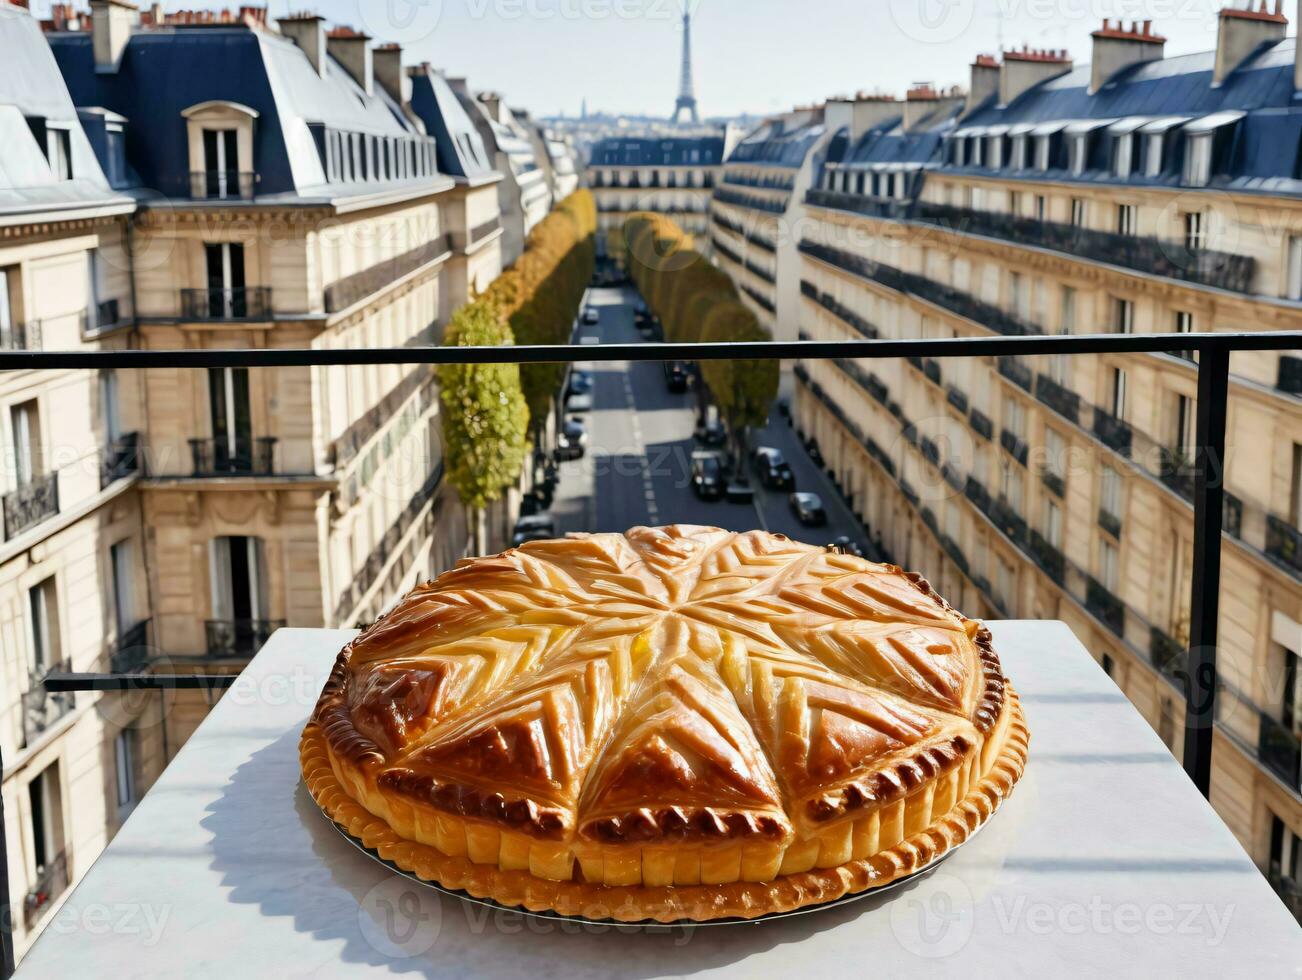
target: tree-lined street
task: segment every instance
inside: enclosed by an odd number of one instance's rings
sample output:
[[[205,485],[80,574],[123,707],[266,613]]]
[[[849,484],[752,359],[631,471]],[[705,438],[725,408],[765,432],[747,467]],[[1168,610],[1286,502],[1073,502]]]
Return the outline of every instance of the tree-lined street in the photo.
[[[765,529],[815,544],[825,544],[844,534],[863,544],[863,533],[827,479],[811,462],[791,430],[775,411],[768,427],[751,431],[751,445],[779,448],[793,468],[798,489],[819,493],[828,512],[827,526],[803,527],[789,510],[787,492],[766,490],[753,478],[754,504],[699,500],[691,486],[695,398],[691,392],[673,393],[667,388],[661,363],[617,363],[577,365],[594,373],[593,410],[582,414],[590,436],[585,458],[561,463],[560,480],[552,510],[559,534],[574,531],[623,531],[632,526],[686,523],[718,526],[733,530]],[[588,303],[599,312],[599,324],[580,327],[581,341],[608,344],[642,342],[633,319],[637,294],[630,288],[592,289]]]

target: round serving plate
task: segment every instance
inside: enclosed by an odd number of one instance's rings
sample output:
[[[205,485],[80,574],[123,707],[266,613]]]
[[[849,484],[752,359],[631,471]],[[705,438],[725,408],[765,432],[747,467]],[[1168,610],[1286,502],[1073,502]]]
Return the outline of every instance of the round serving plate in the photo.
[[[880,886],[823,903],[806,906],[793,910],[749,918],[724,918],[705,921],[686,919],[664,922],[649,919],[633,922],[611,919],[595,919],[579,916],[565,916],[550,910],[534,911],[515,906],[507,906],[489,899],[475,897],[463,891],[447,888],[405,870],[385,859],[323,813],[337,832],[358,850],[394,873],[422,886],[460,900],[488,908],[535,918],[607,926],[625,927],[646,930],[692,927],[755,925],[831,909],[871,897],[877,897],[929,874],[980,831],[980,826],[964,842],[952,847],[925,867]]]

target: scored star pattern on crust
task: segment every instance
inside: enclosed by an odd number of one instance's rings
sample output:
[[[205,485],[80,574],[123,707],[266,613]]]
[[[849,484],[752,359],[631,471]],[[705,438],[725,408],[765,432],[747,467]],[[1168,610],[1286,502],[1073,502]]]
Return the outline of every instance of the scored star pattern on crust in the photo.
[[[909,790],[907,767],[952,765],[984,735],[1003,684],[993,655],[983,656],[975,625],[955,613],[914,575],[773,535],[679,526],[532,543],[499,556],[469,561],[413,593],[343,652],[338,697],[324,697],[317,716],[336,750],[376,770],[379,787],[457,813],[486,817],[542,837],[612,843],[702,837],[777,841]]]

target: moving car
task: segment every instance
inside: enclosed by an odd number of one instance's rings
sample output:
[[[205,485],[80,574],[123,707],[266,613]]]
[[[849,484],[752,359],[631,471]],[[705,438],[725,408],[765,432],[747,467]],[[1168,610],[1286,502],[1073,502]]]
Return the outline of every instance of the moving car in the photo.
[[[565,405],[566,411],[578,413],[588,412],[592,410],[593,404],[593,397],[590,391],[586,392],[571,391],[567,397]]]
[[[824,526],[827,522],[827,515],[820,497],[816,493],[806,492],[796,492],[789,495],[789,504],[793,513],[803,526]]]
[[[676,361],[672,362],[665,362],[663,366],[666,384],[669,391],[677,393],[685,392],[688,387],[688,373],[682,362]]]
[[[794,491],[796,486],[792,469],[778,449],[769,447],[759,447],[754,450],[752,458],[758,475],[764,487],[771,489]]]
[[[724,495],[726,482],[721,461],[715,454],[697,453],[692,457],[691,480],[692,488],[697,497],[704,500],[717,499]]]
[[[575,418],[567,418],[559,435],[556,456],[558,460],[569,460],[580,459],[585,455],[588,442],[588,433],[581,419]]]
[[[512,547],[517,547],[529,541],[550,539],[556,536],[555,522],[549,514],[535,514],[521,517],[517,520],[512,537]]]
[[[588,307],[583,311],[582,322],[586,325],[594,325],[599,323],[599,313],[594,307]]]
[[[697,427],[694,433],[695,440],[707,446],[721,447],[726,444],[727,434],[723,424],[717,420],[712,420],[702,425]]]
[[[865,557],[862,548],[852,539],[848,536],[840,535],[831,543],[830,547],[843,554],[847,554],[857,557]]]

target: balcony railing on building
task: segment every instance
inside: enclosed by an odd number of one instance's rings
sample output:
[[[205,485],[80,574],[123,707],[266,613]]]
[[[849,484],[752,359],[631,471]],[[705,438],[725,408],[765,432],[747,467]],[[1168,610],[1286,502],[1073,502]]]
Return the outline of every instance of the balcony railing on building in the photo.
[[[260,175],[254,172],[229,171],[225,170],[196,171],[190,174],[190,198],[198,200],[241,200],[250,201],[255,198]]]
[[[326,313],[335,313],[346,309],[394,282],[443,257],[450,255],[452,251],[452,239],[450,234],[446,234],[406,252],[381,261],[361,271],[339,280],[326,287],[324,295]]]
[[[10,540],[43,521],[59,513],[58,474],[53,472],[47,475],[36,477],[3,497],[4,531],[6,540]]]
[[[897,220],[907,217],[909,210],[909,202],[904,200],[832,190],[824,188],[812,188],[806,192],[806,203],[810,205],[854,212],[872,217]]]
[[[1149,237],[1113,233],[1004,213],[985,211],[945,204],[920,201],[912,214],[916,220],[956,231],[992,237],[1068,253],[1079,257],[1121,266],[1150,274],[1243,293],[1252,292],[1256,261],[1250,256],[1222,252]]]
[[[266,320],[272,316],[272,291],[270,287],[258,286],[254,287],[215,287],[182,289],[180,293],[182,317],[187,320]]]
[[[247,659],[255,655],[277,630],[286,627],[286,620],[241,619],[237,620],[205,620],[206,647],[208,656],[217,659]]]
[[[127,478],[142,471],[142,450],[139,432],[130,432],[119,436],[111,442],[104,454],[101,471],[101,490],[118,481]]]
[[[42,346],[42,330],[39,321],[25,324],[13,324],[6,326],[0,326],[0,349],[9,350],[40,350]]]
[[[31,746],[46,732],[75,708],[75,697],[71,692],[49,693],[44,686],[45,677],[49,674],[69,672],[70,664],[65,661],[46,668],[30,671],[28,689],[21,697],[22,720],[25,745]]]
[[[28,931],[32,930],[44,914],[69,886],[68,866],[66,853],[62,853],[38,867],[36,879],[24,898],[23,907],[24,926]]]
[[[274,474],[274,451],[278,440],[273,437],[259,437],[250,439],[241,438],[234,440],[219,438],[189,440],[193,465],[192,475],[197,478],[240,477],[245,476],[270,476]]]
[[[109,664],[111,673],[137,673],[145,669],[150,659],[150,635],[152,619],[145,619],[130,627],[119,635],[109,651]]]

